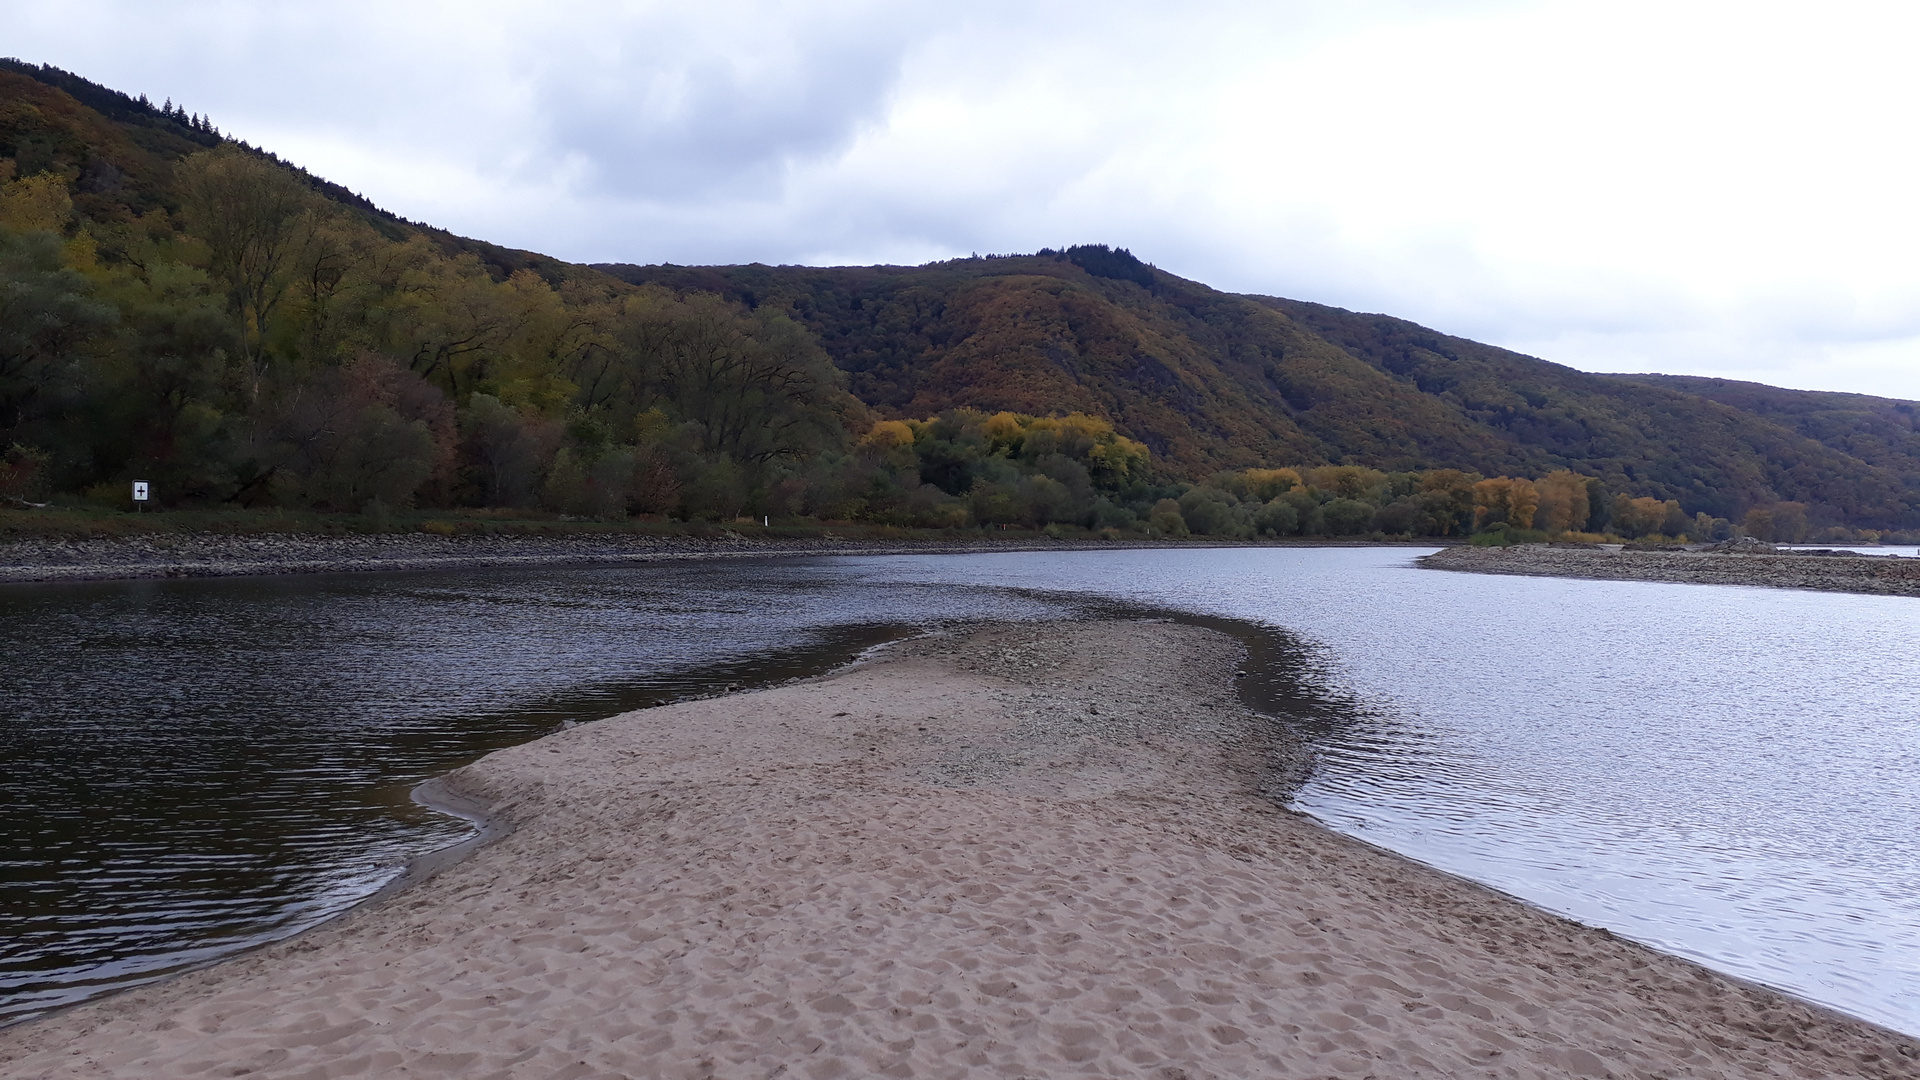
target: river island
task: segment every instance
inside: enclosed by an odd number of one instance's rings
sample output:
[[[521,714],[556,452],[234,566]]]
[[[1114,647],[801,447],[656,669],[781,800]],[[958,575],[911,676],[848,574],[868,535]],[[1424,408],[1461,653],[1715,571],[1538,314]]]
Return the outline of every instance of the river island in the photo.
[[[1843,549],[1790,550],[1748,542],[1711,546],[1668,545],[1651,549],[1590,544],[1535,544],[1483,547],[1453,546],[1419,559],[1420,566],[1436,569],[1511,575],[1770,587],[1902,596],[1920,596],[1920,559],[1858,553]]]

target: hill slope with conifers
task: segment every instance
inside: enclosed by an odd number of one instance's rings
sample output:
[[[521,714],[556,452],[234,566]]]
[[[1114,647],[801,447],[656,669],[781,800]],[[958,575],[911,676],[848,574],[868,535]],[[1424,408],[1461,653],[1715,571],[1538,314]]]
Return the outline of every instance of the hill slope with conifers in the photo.
[[[1920,527],[1920,437],[1911,403],[1680,377],[1593,375],[1391,319],[1291,300],[1223,293],[1100,245],[907,267],[583,266],[461,237],[387,213],[354,193],[223,136],[207,118],[119,93],[54,68],[0,61],[0,493],[20,503],[63,495],[111,503],[131,476],[152,480],[166,505],[513,508],[595,516],[802,517],[966,527],[1000,523],[1157,532],[1458,534],[1501,523],[1525,529],[1536,511],[1491,478],[1540,478],[1562,529],[1633,519],[1638,533],[1698,532],[1749,519],[1801,522],[1794,529]]]

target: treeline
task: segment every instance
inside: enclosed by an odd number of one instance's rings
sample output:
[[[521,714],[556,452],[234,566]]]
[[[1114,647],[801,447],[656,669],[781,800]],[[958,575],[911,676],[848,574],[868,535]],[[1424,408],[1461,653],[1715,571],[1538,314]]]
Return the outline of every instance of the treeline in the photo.
[[[1488,477],[1453,469],[1394,472],[1345,465],[1224,472],[1176,497],[1158,501],[1147,515],[1148,528],[1162,533],[1236,538],[1306,536],[1452,537],[1499,543],[1565,538],[1582,540],[1719,541],[1745,535],[1792,542],[1809,538],[1805,505],[1785,502],[1754,510],[1740,523],[1702,513],[1687,514],[1678,502],[1611,491],[1601,479],[1561,469],[1539,478]],[[1853,539],[1849,531],[1827,539]]]
[[[1231,540],[1298,537],[1471,538],[1491,544],[1548,539],[1720,542],[1741,535],[1781,541],[1857,539],[1854,532],[1813,537],[1804,504],[1785,502],[1754,509],[1740,522],[1683,510],[1678,502],[1611,491],[1601,479],[1561,469],[1539,478],[1488,477],[1455,469],[1391,472],[1345,465],[1223,471],[1196,485],[1155,479],[1145,447],[1116,434],[1106,422],[1077,414],[1058,419],[954,410],[924,421],[877,421],[858,447],[865,460],[887,471],[869,492],[873,501],[844,515],[903,524],[1002,525],[1174,538],[1191,536]]]
[[[0,444],[8,449],[5,493],[24,500],[77,491],[115,499],[130,476],[150,480],[160,503],[286,504],[338,511],[413,504],[536,507],[583,513],[674,512],[710,516],[738,513],[755,494],[779,487],[788,467],[843,447],[847,416],[865,419],[821,351],[788,319],[719,302],[601,281],[551,283],[525,270],[498,281],[474,255],[449,253],[424,232],[400,231],[318,195],[290,171],[230,145],[188,157],[175,171],[178,205],[113,222],[75,221],[63,176],[0,177]]]
[[[129,479],[148,480],[159,505],[282,506],[357,513],[414,506],[503,507],[607,518],[639,514],[722,521],[744,515],[931,526],[1125,522],[1112,500],[1148,482],[1148,453],[1099,419],[953,413],[927,423],[875,422],[809,333],[772,307],[755,310],[710,294],[631,286],[591,273],[555,283],[524,269],[501,279],[477,259],[319,196],[298,175],[242,148],[227,146],[189,156],[174,171],[178,205],[108,222],[76,219],[64,176],[0,177],[0,497],[32,503],[62,492],[124,506]]]
[[[1388,472],[1350,465],[1223,471],[1198,484],[1180,479],[1103,417],[946,408],[923,420],[885,420],[847,391],[844,374],[786,306],[619,280],[584,268],[505,271],[449,239],[323,195],[309,179],[248,148],[223,143],[174,164],[166,204],[77,215],[72,177],[53,171],[16,178],[11,159],[0,163],[0,499],[36,504],[57,496],[123,507],[130,479],[148,480],[160,506],[273,506],[374,514],[411,507],[492,507],[606,519],[642,515],[725,522],[742,516],[943,528],[1017,527],[1134,536],[1223,538],[1350,536],[1526,538],[1565,535],[1720,539],[1741,530],[1770,539],[1801,539],[1810,531],[1803,504],[1764,504],[1736,524],[1563,470],[1535,478],[1489,477],[1453,469]],[[1128,252],[1094,246],[1059,254],[1105,276],[1153,278]]]

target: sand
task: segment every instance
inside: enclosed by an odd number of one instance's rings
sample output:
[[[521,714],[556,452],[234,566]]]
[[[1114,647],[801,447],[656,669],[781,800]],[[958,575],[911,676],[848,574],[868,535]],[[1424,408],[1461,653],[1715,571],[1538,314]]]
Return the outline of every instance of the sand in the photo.
[[[634,713],[495,754],[447,781],[514,831],[432,878],[301,937],[200,972],[0,1032],[0,1074],[9,1077],[745,1077],[1887,1077],[1920,1075],[1917,1041],[1713,974],[1326,831],[1260,794],[1298,760],[1298,747],[1238,706],[1229,691],[1238,646],[1209,631],[1160,623],[1063,623],[986,629],[910,643],[883,659],[809,684]]]

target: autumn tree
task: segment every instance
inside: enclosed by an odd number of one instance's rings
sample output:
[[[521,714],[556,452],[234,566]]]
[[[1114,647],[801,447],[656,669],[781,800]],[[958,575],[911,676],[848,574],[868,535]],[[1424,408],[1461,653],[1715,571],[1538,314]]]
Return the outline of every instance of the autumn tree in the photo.
[[[1568,470],[1558,470],[1535,482],[1539,499],[1538,524],[1549,533],[1561,533],[1581,530],[1586,526],[1589,514],[1587,478]]]
[[[1387,481],[1386,474],[1374,469],[1357,466],[1322,466],[1304,472],[1307,484],[1316,490],[1339,498],[1356,500],[1363,498]]]
[[[1523,478],[1499,477],[1476,482],[1472,487],[1476,526],[1482,527],[1501,522],[1520,529],[1532,528],[1540,501],[1538,489],[1532,482]]]
[[[678,300],[656,295],[629,307],[614,335],[624,353],[626,390],[642,408],[660,408],[679,421],[699,453],[721,454],[737,462],[756,465],[803,455],[839,428],[837,409],[843,397],[840,373],[802,329],[778,313],[750,314],[708,293]]]
[[[238,322],[238,352],[257,368],[262,364],[258,350],[271,318],[292,283],[292,269],[318,224],[317,197],[290,171],[236,147],[224,146],[187,157],[176,170],[177,188],[185,218],[193,234],[207,246],[209,271],[226,285]]]
[[[1612,526],[1620,535],[1632,538],[1654,535],[1661,532],[1669,516],[1669,502],[1649,497],[1633,498],[1623,493],[1615,496],[1611,517]],[[1671,502],[1671,509],[1678,511],[1678,502]]]
[[[1783,501],[1751,508],[1743,519],[1744,531],[1755,538],[1772,542],[1796,543],[1805,541],[1809,530],[1805,503]]]
[[[1268,502],[1285,492],[1303,483],[1300,472],[1291,468],[1272,469],[1247,469],[1241,476],[1247,494],[1263,503]]]
[[[23,233],[39,231],[58,234],[63,232],[72,220],[73,206],[65,179],[57,174],[47,173],[15,180],[16,165],[11,159],[0,159],[0,229]]]

